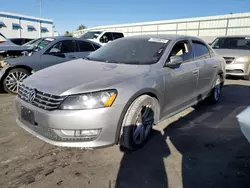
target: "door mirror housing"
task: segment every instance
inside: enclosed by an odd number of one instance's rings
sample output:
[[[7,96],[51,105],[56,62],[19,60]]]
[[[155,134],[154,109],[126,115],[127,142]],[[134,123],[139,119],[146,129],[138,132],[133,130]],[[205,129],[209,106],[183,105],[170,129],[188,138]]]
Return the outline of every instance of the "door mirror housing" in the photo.
[[[180,56],[171,56],[170,58],[170,62],[165,65],[167,67],[173,68],[177,67],[181,65],[183,61],[183,58]]]

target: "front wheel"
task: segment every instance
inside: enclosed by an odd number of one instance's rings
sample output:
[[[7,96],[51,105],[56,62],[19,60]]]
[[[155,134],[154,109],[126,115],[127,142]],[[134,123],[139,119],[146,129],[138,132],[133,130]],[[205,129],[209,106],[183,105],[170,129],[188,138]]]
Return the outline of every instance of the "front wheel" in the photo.
[[[147,139],[150,134],[153,125],[159,115],[159,105],[157,99],[154,98],[147,95],[143,95],[139,97],[131,104],[131,105],[127,111],[125,116],[123,120],[122,129],[122,134],[120,142],[121,145],[126,148],[131,150],[135,150],[143,146]]]
[[[17,94],[18,90],[18,85],[26,78],[31,74],[26,70],[22,68],[15,68],[11,70],[7,73],[7,75],[3,81],[3,86],[5,91],[12,94]]]

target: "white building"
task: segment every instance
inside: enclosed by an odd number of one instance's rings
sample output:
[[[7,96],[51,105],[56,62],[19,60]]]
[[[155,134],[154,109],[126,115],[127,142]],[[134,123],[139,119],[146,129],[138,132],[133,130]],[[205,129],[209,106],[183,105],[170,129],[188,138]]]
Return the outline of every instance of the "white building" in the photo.
[[[26,38],[35,38],[49,36],[53,36],[54,25],[52,20],[45,19],[34,17],[16,14],[9,13],[5,12],[0,12],[0,33],[1,33],[8,38],[17,38],[21,37]]]
[[[232,14],[215,16],[191,18],[170,20],[159,21],[149,22],[144,22],[128,24],[112,25],[89,28],[86,30],[111,30],[122,31],[127,36],[147,34],[177,34],[194,36],[198,36],[209,42],[213,41],[217,36],[236,35],[250,35],[250,13],[239,13],[237,14]],[[78,36],[82,34],[85,30],[83,31],[75,31],[73,36]]]

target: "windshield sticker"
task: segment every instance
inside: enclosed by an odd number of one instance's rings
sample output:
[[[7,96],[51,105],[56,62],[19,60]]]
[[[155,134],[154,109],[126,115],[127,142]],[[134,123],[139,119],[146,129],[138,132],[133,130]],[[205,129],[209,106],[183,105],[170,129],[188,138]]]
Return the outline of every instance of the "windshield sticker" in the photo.
[[[51,42],[55,40],[56,39],[51,38],[48,38],[44,39]]]
[[[147,41],[152,42],[162,43],[166,43],[170,40],[156,38],[151,38]]]

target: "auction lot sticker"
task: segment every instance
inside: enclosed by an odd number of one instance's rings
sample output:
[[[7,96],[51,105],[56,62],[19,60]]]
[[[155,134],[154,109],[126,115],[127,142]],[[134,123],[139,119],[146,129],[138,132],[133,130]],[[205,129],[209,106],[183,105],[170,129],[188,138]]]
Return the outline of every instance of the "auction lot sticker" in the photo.
[[[166,43],[170,40],[156,38],[151,38],[147,41],[152,42],[162,43]]]

